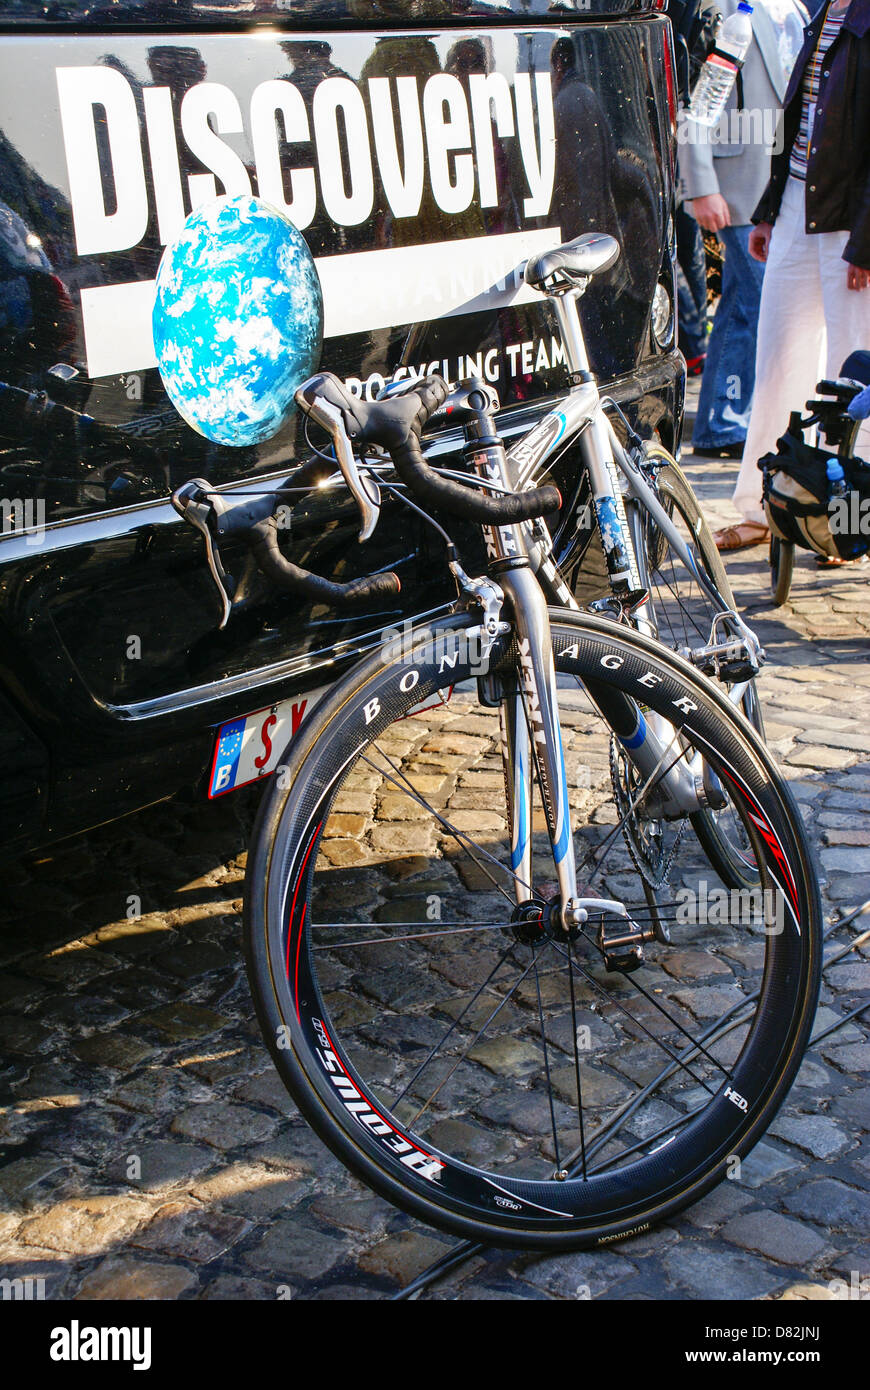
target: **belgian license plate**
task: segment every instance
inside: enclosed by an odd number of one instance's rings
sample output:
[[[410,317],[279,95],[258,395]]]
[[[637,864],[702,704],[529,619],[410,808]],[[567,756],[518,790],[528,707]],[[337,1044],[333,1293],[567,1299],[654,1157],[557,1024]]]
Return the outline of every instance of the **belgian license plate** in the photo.
[[[209,799],[216,797],[270,775],[274,770],[288,743],[329,687],[324,686],[307,693],[292,697],[223,724],[218,731],[208,790]],[[411,715],[446,703],[452,691],[452,687],[434,693],[407,712]]]

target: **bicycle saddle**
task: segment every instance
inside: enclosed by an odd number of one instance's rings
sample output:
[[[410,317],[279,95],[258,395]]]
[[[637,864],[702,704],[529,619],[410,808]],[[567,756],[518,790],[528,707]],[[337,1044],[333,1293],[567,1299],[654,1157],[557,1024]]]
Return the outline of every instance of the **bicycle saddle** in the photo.
[[[587,233],[528,260],[524,273],[525,282],[533,288],[546,294],[548,278],[555,275],[564,280],[573,281],[583,280],[611,267],[618,258],[620,251],[619,243],[611,236],[601,233]]]

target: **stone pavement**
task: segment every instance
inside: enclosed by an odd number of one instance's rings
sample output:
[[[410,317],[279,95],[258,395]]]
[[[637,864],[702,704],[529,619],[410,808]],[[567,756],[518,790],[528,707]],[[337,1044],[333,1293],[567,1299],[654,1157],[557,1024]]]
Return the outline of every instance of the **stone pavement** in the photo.
[[[243,792],[214,804],[165,804],[6,869],[0,936],[0,1140],[6,1152],[0,1179],[0,1279],[42,1278],[47,1298],[385,1298],[451,1248],[452,1240],[396,1212],[349,1177],[298,1116],[273,1069],[253,1018],[238,945],[238,917],[252,799]],[[815,1298],[870,1287],[867,1229],[870,1216],[870,1042],[866,1015],[826,1037],[809,1054],[785,1108],[735,1179],[663,1227],[604,1250],[547,1258],[496,1252],[477,1257],[434,1288],[427,1297],[473,1299]],[[799,555],[790,605],[775,611],[768,604],[765,548],[736,555],[728,565],[739,603],[761,636],[769,657],[762,685],[769,743],[783,761],[817,847],[827,914],[842,914],[870,897],[870,574],[861,571],[817,572],[810,556]],[[866,945],[826,971],[817,1027],[820,1031],[867,999],[870,967]],[[699,461],[683,460],[712,521],[727,520],[733,465]],[[832,951],[870,924],[870,914],[830,938]],[[479,802],[469,795],[467,815],[480,820]]]

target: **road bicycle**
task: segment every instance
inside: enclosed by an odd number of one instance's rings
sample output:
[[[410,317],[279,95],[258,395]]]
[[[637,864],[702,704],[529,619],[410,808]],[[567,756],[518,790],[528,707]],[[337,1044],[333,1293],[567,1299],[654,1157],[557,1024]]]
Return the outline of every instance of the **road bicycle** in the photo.
[[[600,412],[579,335],[572,349],[573,390],[518,448],[506,451],[494,428],[495,399],[485,384],[418,380],[363,403],[325,372],[299,387],[297,402],[333,439],[334,455],[307,464],[302,486],[336,464],[359,509],[361,538],[374,532],[383,491],[396,492],[438,530],[459,595],[451,613],[386,636],[327,693],[290,743],[260,805],[247,860],[244,925],[247,967],[257,1014],[276,1067],[303,1114],[343,1163],[390,1202],[454,1234],[512,1247],[571,1248],[633,1235],[704,1194],[759,1139],[788,1091],[808,1040],[820,979],[820,903],[802,819],[770,755],[728,687],[752,679],[756,646],[731,608],[718,621],[703,652],[676,653],[653,635],[662,620],[631,553],[633,533],[653,560],[662,535],[710,602],[723,602],[660,497]],[[226,619],[232,590],[219,550],[224,536],[245,536],[263,573],[286,588],[333,604],[394,596],[399,580],[384,573],[338,585],[293,566],[281,553],[275,512],[282,494],[230,498],[195,480],[174,494],[175,506],[202,532]],[[576,610],[548,549],[546,522],[561,510],[556,488],[534,484],[554,432],[588,435],[587,462],[615,601],[601,613]],[[745,891],[728,893],[711,916],[704,860],[683,829],[691,817],[728,808],[752,850],[759,902],[747,917]],[[528,263],[525,278],[566,304],[615,254],[608,240],[591,234]],[[419,446],[424,425],[439,415],[467,431],[467,474],[431,467]],[[680,887],[670,899],[624,832],[631,823],[667,827],[669,867]],[[481,528],[489,560],[485,576],[469,576],[447,527],[457,518]],[[643,533],[632,532],[615,467],[644,504]]]

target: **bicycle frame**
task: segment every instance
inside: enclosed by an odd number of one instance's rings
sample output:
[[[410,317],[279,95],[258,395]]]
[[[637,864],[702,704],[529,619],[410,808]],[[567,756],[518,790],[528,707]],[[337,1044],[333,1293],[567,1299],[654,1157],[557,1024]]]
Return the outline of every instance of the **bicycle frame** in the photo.
[[[636,592],[646,590],[645,549],[637,522],[646,511],[717,611],[707,647],[684,653],[699,666],[704,659],[725,659],[741,647],[757,665],[763,655],[756,636],[723,598],[708,574],[698,563],[640,466],[617,437],[591,372],[577,306],[584,290],[576,288],[564,293],[552,293],[549,298],[557,319],[569,369],[579,383],[535,428],[508,451],[512,486],[520,490],[536,485],[542,467],[558,448],[576,439],[583,464],[589,474],[597,520],[612,585]],[[562,606],[578,607],[549,554],[553,545],[545,526],[538,524],[539,574],[551,599]],[[648,619],[648,600],[632,605],[632,621],[637,628],[656,638],[656,625]],[[728,699],[740,709],[749,681],[731,683]],[[731,640],[716,640],[718,627],[731,635]],[[633,505],[627,515],[625,500]]]
[[[640,591],[643,587],[625,511],[622,478],[625,494],[648,512],[686,568],[723,616],[732,620],[741,639],[751,635],[697,562],[643,472],[621,444],[604,409],[596,381],[591,377],[576,301],[579,296],[576,292],[550,297],[557,315],[570,371],[577,377],[588,377],[578,385],[526,435],[507,451],[512,486],[518,490],[535,486],[540,471],[558,447],[577,439],[583,463],[589,472],[593,498],[611,580],[618,582],[628,580],[631,588]],[[629,569],[614,567],[613,555],[627,554]],[[640,604],[633,612],[642,622],[644,604]],[[563,602],[568,588],[558,598]]]
[[[529,550],[529,526],[525,524],[484,529],[490,576],[510,605],[516,632],[519,690],[499,693],[503,761],[511,837],[511,868],[518,905],[532,901],[532,770],[536,769],[558,882],[563,927],[570,931],[584,920],[588,908],[603,902],[578,896],[566,770],[559,715],[558,696],[547,600]],[[645,717],[633,700],[607,689],[589,693],[648,785],[655,781],[656,806],[665,817],[679,818],[708,804],[701,771],[687,761],[674,729],[663,719]],[[471,453],[471,462],[481,480],[502,489],[509,485],[510,462],[502,446],[489,441]],[[469,597],[479,598],[456,561],[453,572]],[[608,909],[626,916],[625,909],[610,902]]]
[[[716,608],[717,619],[732,634],[731,640],[716,642],[713,630],[708,645],[690,654],[690,660],[727,655],[737,647],[745,647],[757,661],[760,655],[758,640],[726,602],[705,570],[700,566],[642,470],[620,442],[605,412],[594,380],[575,389],[528,434],[507,452],[514,487],[520,490],[537,485],[538,472],[559,446],[576,439],[591,482],[595,509],[611,582],[623,582],[632,594],[647,592],[644,549],[637,522],[644,511],[651,517],[686,568]],[[538,543],[533,562],[552,603],[577,610],[579,606],[552,559],[552,541],[543,522],[530,525],[529,534]],[[632,606],[632,620],[639,629],[656,638],[656,627],[648,618],[648,598]],[[740,708],[749,681],[732,683],[728,691],[730,701]],[[633,505],[629,514],[625,508],[625,498]],[[620,479],[625,481],[624,497]]]
[[[759,645],[698,563],[640,467],[620,442],[607,415],[589,365],[576,303],[582,290],[550,295],[576,387],[506,454],[503,471],[489,461],[477,467],[481,477],[501,487],[520,490],[535,486],[540,472],[555,452],[576,438],[590,480],[595,511],[613,591],[629,600],[634,623],[654,637],[657,632],[649,619],[644,549],[636,521],[645,510],[714,606],[717,616],[756,657]],[[518,904],[531,899],[532,770],[536,762],[563,905],[576,899],[576,874],[570,835],[566,777],[547,613],[540,608],[544,595],[556,606],[579,608],[553,560],[551,539],[543,521],[500,530],[486,537],[493,570],[511,603],[518,632],[523,693],[507,695],[500,703],[503,760],[510,818],[511,865]],[[601,692],[587,691],[620,741],[645,786],[655,780],[655,810],[673,820],[725,799],[700,756],[680,753],[665,767],[671,749],[680,747],[673,725]],[[716,621],[705,653],[732,650],[735,642],[715,644]],[[728,695],[738,707],[749,682],[733,684]],[[510,561],[524,557],[532,570],[514,569]],[[626,512],[625,497],[632,503],[632,528]]]

